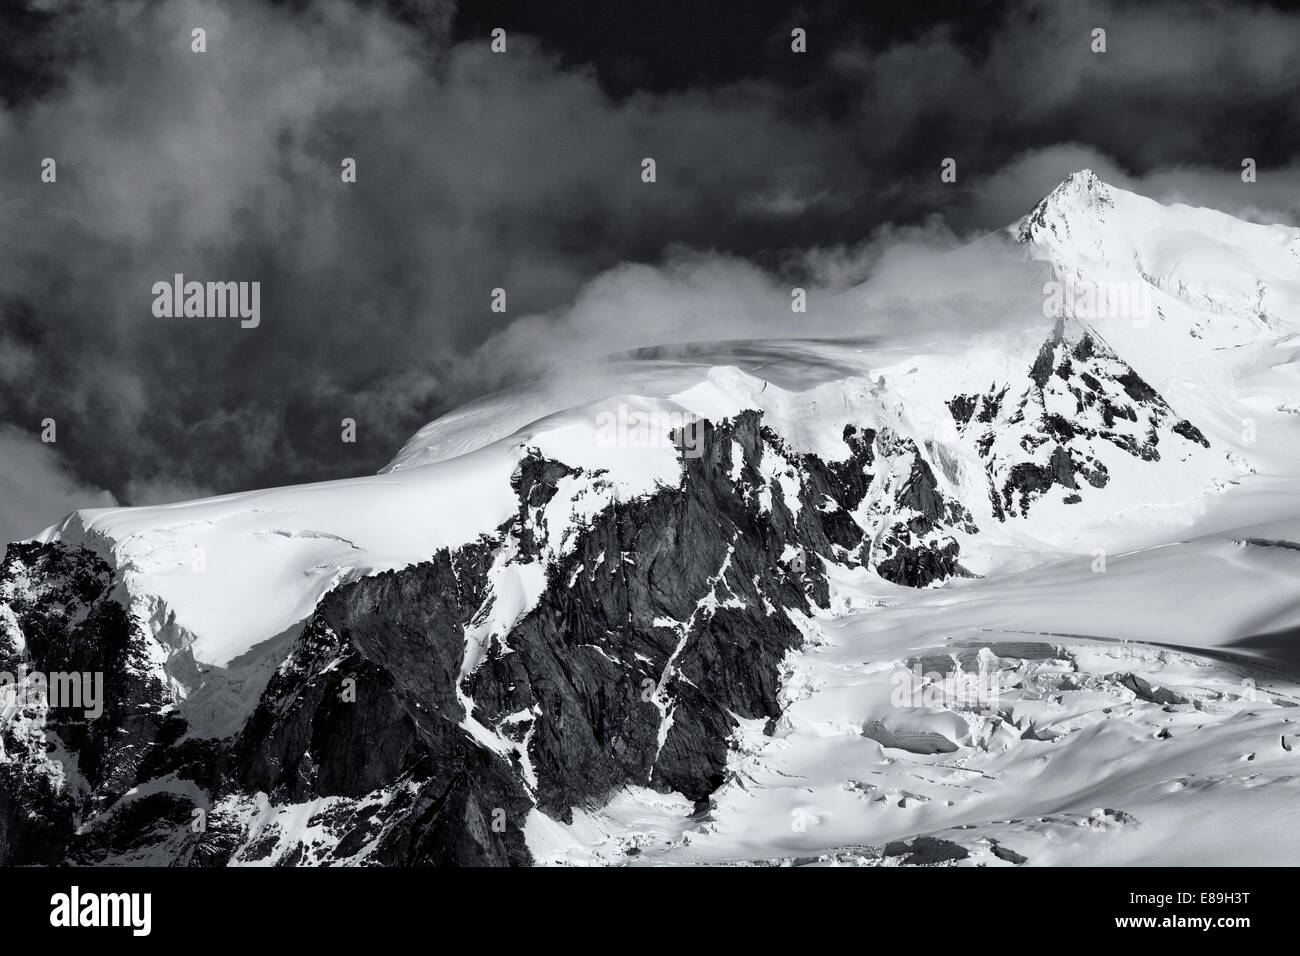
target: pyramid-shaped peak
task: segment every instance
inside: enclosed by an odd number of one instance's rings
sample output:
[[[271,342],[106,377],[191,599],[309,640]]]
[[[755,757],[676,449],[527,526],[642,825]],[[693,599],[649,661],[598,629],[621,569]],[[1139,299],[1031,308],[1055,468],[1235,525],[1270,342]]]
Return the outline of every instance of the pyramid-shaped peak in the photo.
[[[1069,175],[1035,206],[1034,210],[1021,222],[1019,239],[1023,242],[1039,236],[1045,228],[1055,236],[1069,235],[1069,223],[1081,217],[1100,218],[1104,209],[1114,205],[1111,187],[1103,181],[1089,168],[1084,168]]]
[[[1082,188],[1091,189],[1096,187],[1105,185],[1092,169],[1086,167],[1077,171],[1070,173],[1060,185],[1063,186],[1074,184]]]
[[[1100,179],[1090,168],[1084,168],[1067,176],[1042,202],[1054,206],[1092,209],[1113,204],[1111,187]]]

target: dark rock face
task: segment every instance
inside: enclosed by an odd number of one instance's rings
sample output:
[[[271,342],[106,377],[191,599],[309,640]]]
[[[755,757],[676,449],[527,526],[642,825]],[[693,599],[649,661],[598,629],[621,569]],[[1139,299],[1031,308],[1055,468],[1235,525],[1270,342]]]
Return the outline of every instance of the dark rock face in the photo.
[[[1128,673],[1117,679],[1119,685],[1133,692],[1137,698],[1145,701],[1162,705],[1186,703],[1185,699],[1176,693],[1165,688],[1153,686],[1141,677]]]
[[[948,499],[941,491],[934,470],[911,439],[886,432],[877,439],[893,465],[869,511],[881,519],[880,531],[862,547],[863,560],[874,565],[878,574],[895,583],[915,587],[923,587],[953,576],[968,576],[969,572],[959,564],[960,546],[951,532],[956,528],[972,535],[978,531],[969,512],[959,501]]]
[[[992,845],[990,849],[993,855],[999,859],[1014,865],[1019,865],[1027,862],[1027,857],[999,844],[995,841],[991,841]]]
[[[70,844],[78,815],[87,809],[109,805],[134,785],[137,772],[165,736],[164,688],[150,670],[144,637],[112,594],[112,570],[91,552],[34,544],[11,544],[0,573],[0,637],[0,670],[18,678],[22,673],[97,675],[102,687],[102,715],[90,721],[84,707],[49,706],[61,701],[42,691],[33,693],[30,679],[23,683],[28,693],[7,699],[1,731],[5,751],[0,770],[0,864],[56,863]]]
[[[476,703],[476,717],[498,733],[509,723],[530,740],[528,757],[537,777],[537,807],[563,820],[576,805],[600,805],[612,791],[628,783],[645,784],[701,801],[723,782],[733,713],[745,718],[779,717],[777,669],[786,652],[802,644],[801,632],[778,607],[811,613],[811,601],[826,601],[825,575],[815,560],[800,579],[783,567],[781,556],[792,545],[833,560],[836,549],[858,544],[839,517],[852,511],[869,483],[870,444],[854,431],[845,435],[851,453],[844,463],[804,470],[804,481],[761,499],[760,463],[765,455],[784,455],[778,440],[748,412],[723,428],[706,427],[703,457],[685,460],[681,487],[607,509],[583,532],[575,548],[549,571],[550,583],[540,602],[504,637],[495,637],[465,687]],[[838,506],[827,514],[816,507],[827,496]],[[797,495],[797,514],[788,506],[785,494]]]
[[[861,731],[862,735],[879,743],[884,747],[895,748],[918,754],[951,753],[959,750],[958,745],[941,734],[934,732],[919,732],[899,733],[892,730],[879,720],[868,722]]]
[[[1144,461],[1159,461],[1161,437],[1184,440],[1209,448],[1208,440],[1190,423],[1178,419],[1163,398],[1089,329],[1061,319],[1055,325],[1027,372],[1026,385],[1013,409],[1003,409],[1009,385],[982,397],[984,412],[963,422],[955,409],[974,408],[974,396],[959,396],[949,403],[962,433],[986,423],[987,427],[976,438],[977,451],[985,461],[991,505],[998,520],[1027,516],[1034,501],[1059,488],[1067,492],[1062,499],[1065,503],[1080,503],[1086,490],[1079,479],[1092,488],[1104,488],[1111,477],[1102,459],[1112,454],[1111,448]]]
[[[909,842],[897,841],[887,844],[882,851],[885,857],[902,857],[901,866],[926,866],[958,861],[969,858],[969,852],[958,844],[939,838],[928,836],[920,836]]]
[[[979,395],[958,395],[946,403],[956,424],[963,426],[968,424],[978,407]]]
[[[336,810],[330,827],[342,841],[329,857],[342,860],[372,839],[379,841],[371,861],[407,865],[436,863],[505,865],[529,862],[521,831],[530,803],[509,762],[478,745],[460,726],[466,712],[456,693],[464,644],[463,627],[481,595],[486,546],[475,544],[406,569],[365,578],[328,594],[265,693],[234,749],[231,774],[242,792],[266,792],[274,802],[301,803],[325,797],[347,797],[358,803],[352,810]],[[407,796],[396,806],[368,806],[365,797],[401,781]]]
[[[1206,448],[1210,447],[1209,442],[1200,430],[1186,420],[1180,420],[1172,426],[1172,430],[1177,434]]]

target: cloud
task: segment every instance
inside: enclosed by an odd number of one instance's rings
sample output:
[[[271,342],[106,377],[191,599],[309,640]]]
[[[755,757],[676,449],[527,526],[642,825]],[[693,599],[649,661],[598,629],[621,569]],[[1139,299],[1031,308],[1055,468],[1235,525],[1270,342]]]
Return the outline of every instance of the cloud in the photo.
[[[994,235],[967,241],[951,232],[942,219],[934,218],[912,227],[882,226],[860,244],[803,250],[777,271],[766,271],[741,258],[678,248],[661,266],[623,265],[601,274],[581,289],[572,306],[521,319],[495,334],[468,358],[463,369],[476,381],[497,389],[522,376],[543,380],[562,380],[637,348],[748,339],[839,338],[880,337],[895,343],[930,341],[937,337],[971,336],[997,328],[1043,324],[1040,268],[1026,260],[1008,236]],[[791,309],[795,286],[804,293],[806,312]],[[793,283],[781,273],[801,275]]]
[[[1075,142],[1026,151],[986,178],[969,194],[968,205],[957,218],[973,222],[1010,222],[1029,209],[1071,172],[1090,167],[1101,179],[1117,187],[1136,192],[1166,204],[1178,203],[1213,208],[1252,222],[1296,225],[1300,222],[1300,166],[1260,167],[1254,183],[1243,183],[1240,167],[1215,168],[1185,164],[1154,168],[1136,175],[1093,147]]]
[[[10,542],[33,536],[68,513],[79,508],[115,506],[117,502],[110,492],[80,485],[70,475],[52,446],[9,426],[0,426],[0,487],[5,491],[0,497],[0,542]]]

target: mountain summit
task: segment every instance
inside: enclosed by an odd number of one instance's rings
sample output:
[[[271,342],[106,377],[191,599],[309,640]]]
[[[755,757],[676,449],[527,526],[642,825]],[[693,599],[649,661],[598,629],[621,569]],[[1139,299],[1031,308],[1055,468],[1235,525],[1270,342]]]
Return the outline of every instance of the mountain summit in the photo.
[[[1095,220],[1103,217],[1106,209],[1115,206],[1110,187],[1099,179],[1092,170],[1086,168],[1070,175],[1040,202],[1020,224],[1018,234],[1021,242],[1043,242],[1047,236],[1069,242],[1070,221]]]

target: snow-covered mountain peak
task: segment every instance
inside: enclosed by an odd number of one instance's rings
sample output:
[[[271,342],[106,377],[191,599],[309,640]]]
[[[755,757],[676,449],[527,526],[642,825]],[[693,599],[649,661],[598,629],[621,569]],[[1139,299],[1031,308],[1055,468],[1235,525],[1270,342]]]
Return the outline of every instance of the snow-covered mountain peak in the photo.
[[[1019,225],[1019,241],[1043,240],[1047,235],[1062,240],[1069,240],[1082,224],[1104,220],[1107,210],[1115,205],[1114,189],[1105,183],[1090,169],[1085,168],[1071,174],[1038,203]]]
[[[1300,278],[1300,229],[1282,224],[1263,224],[1242,220],[1222,211],[1178,203],[1167,204],[1102,181],[1090,168],[1070,174],[1012,228],[1020,242],[1030,244],[1032,258],[1050,261],[1061,270],[1069,271],[1106,266],[1164,289],[1175,281],[1191,282],[1196,272],[1208,272],[1216,284],[1231,276],[1250,285]]]

